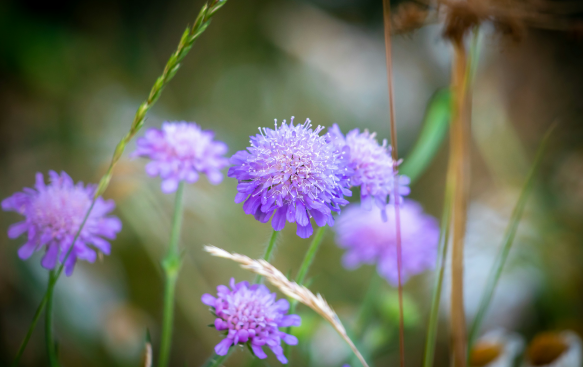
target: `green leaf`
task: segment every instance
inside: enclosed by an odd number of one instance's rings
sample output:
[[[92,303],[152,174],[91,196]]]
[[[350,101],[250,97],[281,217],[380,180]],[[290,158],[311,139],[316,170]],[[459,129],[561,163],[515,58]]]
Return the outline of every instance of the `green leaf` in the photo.
[[[443,141],[448,130],[451,113],[451,94],[449,89],[443,89],[436,92],[430,101],[428,105],[424,119],[422,130],[417,141],[399,169],[400,173],[409,177],[412,182],[416,181],[423,173],[430,164]]]

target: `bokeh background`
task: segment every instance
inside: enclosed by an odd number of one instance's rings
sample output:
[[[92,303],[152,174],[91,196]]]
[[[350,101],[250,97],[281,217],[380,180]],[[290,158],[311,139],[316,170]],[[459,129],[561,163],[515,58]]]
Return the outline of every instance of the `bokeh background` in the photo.
[[[561,121],[546,156],[508,264],[484,325],[484,330],[500,327],[519,332],[528,341],[537,331],[570,329],[583,333],[583,71],[583,33],[525,29],[520,38],[503,36],[487,25],[481,29],[473,102],[471,203],[468,224],[465,283],[467,318],[472,318],[510,214],[541,137],[554,120]],[[33,184],[35,172],[66,171],[76,180],[96,183],[105,171],[115,145],[130,126],[135,112],[174,49],[185,26],[193,21],[203,1],[100,0],[44,2],[7,0],[0,3],[0,198]],[[230,146],[230,154],[245,148],[258,126],[273,126],[273,119],[310,118],[316,126],[338,123],[344,132],[355,127],[376,131],[380,139],[389,138],[387,90],[381,0],[229,0],[186,58],[178,74],[147,117],[146,126],[158,126],[165,120],[195,121]],[[56,293],[56,333],[63,366],[138,366],[148,328],[156,351],[160,333],[163,283],[159,263],[168,241],[173,196],[160,193],[159,180],[146,177],[142,160],[129,158],[133,143],[117,167],[105,198],[114,198],[124,227],[108,256],[94,264],[79,262],[73,277],[60,280]],[[212,258],[201,250],[204,243],[260,258],[270,234],[270,226],[260,224],[233,202],[237,187],[233,178],[213,187],[204,178],[186,188],[186,211],[182,239],[184,264],[178,285],[177,310],[172,357],[172,366],[197,366],[209,357],[220,336],[207,326],[214,320],[199,298],[233,277],[240,281],[253,276],[228,261]],[[311,288],[323,294],[349,328],[356,324],[371,281],[380,284],[366,315],[359,341],[376,366],[398,364],[398,309],[396,293],[369,265],[350,272],[340,266],[341,250],[334,244],[334,233],[330,230],[310,272]],[[435,22],[419,30],[394,38],[394,63],[399,155],[406,159],[422,128],[425,110],[435,92],[449,84],[451,47],[441,36],[441,23]],[[0,365],[8,365],[14,356],[45,289],[47,272],[39,266],[39,253],[24,263],[16,255],[20,242],[0,234]],[[351,359],[350,351],[330,327],[309,309],[298,307],[304,322],[298,333],[301,343],[293,349],[294,366],[340,366]],[[415,277],[405,285],[407,364],[417,366],[421,362],[433,277],[431,271]],[[412,186],[412,197],[437,218],[441,211],[447,155],[446,139],[429,166]],[[273,264],[294,275],[310,242],[296,237],[294,225],[284,229]],[[23,366],[46,366],[46,360],[41,320],[22,361]],[[448,301],[444,296],[436,360],[438,366],[448,365]],[[228,366],[250,366],[255,363],[244,349],[231,357]],[[19,218],[15,213],[0,213],[0,233]],[[279,364],[272,356],[265,365]]]

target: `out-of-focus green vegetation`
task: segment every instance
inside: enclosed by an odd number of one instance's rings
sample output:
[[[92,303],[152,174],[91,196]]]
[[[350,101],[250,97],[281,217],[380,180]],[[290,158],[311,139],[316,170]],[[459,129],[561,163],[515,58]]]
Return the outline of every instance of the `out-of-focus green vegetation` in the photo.
[[[475,315],[482,290],[534,152],[547,126],[559,115],[561,122],[541,168],[541,173],[482,329],[501,327],[521,332],[527,339],[540,330],[557,329],[583,330],[583,154],[580,103],[583,85],[580,39],[565,33],[532,31],[519,43],[512,43],[483,29],[474,94],[472,144],[472,191],[466,253],[466,307],[469,320]],[[65,170],[76,180],[95,183],[104,172],[116,144],[130,126],[136,110],[175,47],[186,24],[192,21],[203,2],[177,0],[161,2],[113,1],[66,1],[41,5],[25,1],[8,1],[0,3],[0,198],[34,183],[34,173]],[[389,137],[381,6],[379,1],[231,0],[204,33],[146,120],[146,127],[159,125],[164,120],[195,121],[230,146],[230,154],[245,148],[258,126],[272,126],[273,119],[310,118],[316,126],[338,123],[343,130],[368,128],[382,139]],[[55,326],[63,366],[138,366],[148,328],[151,332],[155,355],[160,337],[163,279],[159,264],[169,239],[173,197],[161,194],[158,180],[146,177],[142,161],[123,157],[104,196],[115,199],[123,227],[110,255],[95,264],[79,263],[73,277],[61,280],[56,289]],[[220,336],[207,325],[214,320],[199,297],[232,278],[252,280],[253,275],[230,263],[209,257],[201,248],[208,243],[256,258],[261,257],[272,230],[257,222],[233,202],[236,184],[231,178],[214,187],[204,179],[185,188],[185,217],[181,244],[186,251],[177,290],[177,306],[171,366],[199,366],[209,357]],[[334,232],[329,230],[307,277],[312,290],[323,294],[349,329],[357,331],[357,343],[375,365],[396,365],[398,358],[398,310],[395,290],[382,281],[370,301],[363,326],[358,313],[375,276],[372,266],[348,272],[340,264],[342,252],[334,243]],[[400,156],[407,158],[418,138],[431,95],[449,83],[449,46],[443,41],[437,24],[394,39],[395,92]],[[24,263],[15,255],[20,242],[0,234],[0,366],[11,363],[44,290],[47,275],[36,256]],[[302,305],[297,307],[304,323],[297,333],[300,344],[292,349],[294,366],[339,366],[353,358],[343,342],[324,321]],[[407,364],[420,366],[431,293],[432,273],[412,278],[405,287]],[[441,212],[446,164],[445,142],[426,147],[435,154],[431,162],[418,161],[411,197],[436,217]],[[295,228],[288,227],[281,233],[273,264],[294,278],[310,242],[295,237]],[[22,366],[47,366],[41,329],[36,331],[22,361]],[[440,325],[435,365],[448,365],[448,332],[444,322]],[[240,350],[229,359],[228,366],[246,366],[254,363],[246,350]],[[18,218],[17,214],[0,212],[0,233]],[[448,316],[448,287],[445,283],[441,314]],[[439,142],[444,124],[423,139]]]

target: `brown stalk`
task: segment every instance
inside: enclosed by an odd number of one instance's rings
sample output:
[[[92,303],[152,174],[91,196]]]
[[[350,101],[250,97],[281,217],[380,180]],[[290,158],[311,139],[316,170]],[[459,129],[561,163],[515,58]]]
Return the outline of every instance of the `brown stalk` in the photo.
[[[390,0],[383,0],[384,28],[385,36],[386,64],[389,100],[390,120],[390,130],[392,151],[392,156],[395,173],[398,169],[398,155],[397,138],[396,121],[394,105],[394,91],[393,84],[392,61],[391,32],[391,21]],[[404,316],[401,274],[402,264],[402,256],[400,214],[399,210],[398,193],[399,184],[398,183],[398,175],[395,175],[394,185],[395,201],[395,216],[397,255],[398,285],[399,313],[399,336],[400,366],[405,367],[404,321]]]
[[[452,268],[451,314],[451,326],[454,367],[466,367],[466,329],[463,294],[463,278],[464,238],[466,230],[466,223],[469,181],[469,167],[468,150],[469,126],[467,116],[467,56],[462,36],[451,38],[454,50],[452,78],[451,82],[453,93],[452,123],[450,131],[451,146],[450,151],[450,158],[454,168],[454,190],[452,210],[453,221]]]

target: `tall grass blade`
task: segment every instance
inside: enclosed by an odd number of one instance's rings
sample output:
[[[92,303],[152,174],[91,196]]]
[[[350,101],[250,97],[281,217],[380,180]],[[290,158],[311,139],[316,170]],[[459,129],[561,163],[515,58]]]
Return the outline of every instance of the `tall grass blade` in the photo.
[[[451,117],[451,94],[449,89],[442,89],[437,91],[431,99],[428,105],[423,122],[423,128],[415,144],[403,163],[399,168],[400,173],[407,176],[414,182],[421,176],[432,161],[434,157],[444,140],[448,130]]]
[[[537,150],[536,156],[528,174],[510,218],[503,240],[502,245],[499,251],[489,274],[484,291],[481,298],[477,314],[472,324],[470,331],[468,347],[468,354],[477,338],[480,327],[489,306],[497,284],[501,275],[512,245],[529,195],[532,190],[534,179],[539,168],[550,138],[554,129],[557,124],[553,124],[546,133]]]

